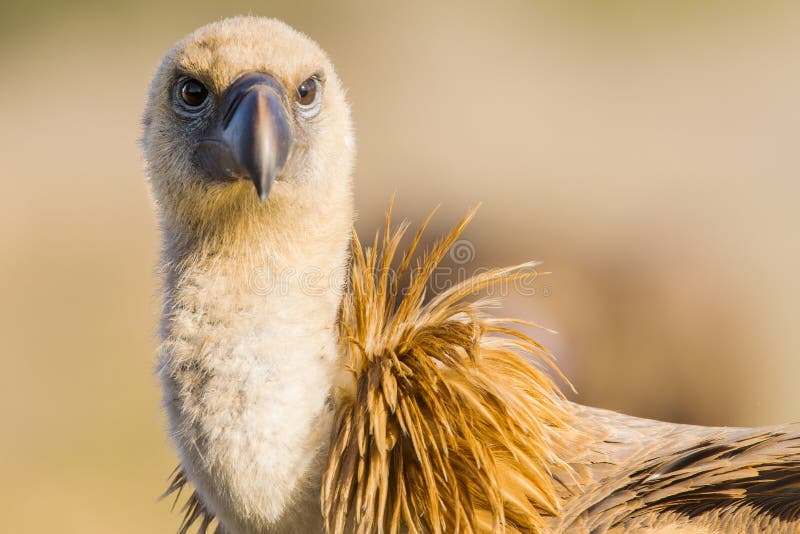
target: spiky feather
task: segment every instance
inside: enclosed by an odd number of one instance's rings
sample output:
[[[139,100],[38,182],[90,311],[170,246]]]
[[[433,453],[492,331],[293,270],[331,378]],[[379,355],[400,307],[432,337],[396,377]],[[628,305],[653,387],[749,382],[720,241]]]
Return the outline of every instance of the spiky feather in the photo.
[[[397,265],[393,263],[407,224],[392,232],[390,208],[382,241],[376,236],[372,247],[365,249],[354,237],[351,287],[342,304],[340,327],[344,361],[350,380],[336,391],[336,424],[322,489],[322,502],[327,531],[331,534],[381,532],[538,532],[544,529],[544,516],[557,513],[559,505],[549,467],[559,462],[557,431],[569,424],[559,391],[545,372],[523,359],[520,351],[554,368],[549,354],[540,344],[507,323],[485,315],[486,300],[471,301],[465,298],[493,285],[535,275],[531,264],[489,271],[462,281],[425,303],[426,285],[473,215],[472,211],[411,268],[414,255],[430,218],[424,222]]]
[[[197,532],[199,534],[207,534],[214,519],[214,515],[206,509],[196,491],[193,491],[181,508],[183,515],[183,519],[178,530],[178,534],[187,534],[193,525],[199,521]],[[170,477],[170,481],[167,489],[161,497],[163,499],[170,496],[174,496],[173,508],[180,499],[182,493],[188,484],[188,481],[180,466],[175,469]]]

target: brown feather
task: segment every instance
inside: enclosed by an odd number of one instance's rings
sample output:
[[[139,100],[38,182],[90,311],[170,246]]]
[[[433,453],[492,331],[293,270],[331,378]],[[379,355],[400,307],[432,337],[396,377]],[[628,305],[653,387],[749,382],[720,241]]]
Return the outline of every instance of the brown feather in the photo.
[[[554,532],[641,532],[648,528],[663,528],[671,525],[704,528],[709,532],[800,532],[800,427],[790,425],[768,428],[720,428],[683,425],[640,419],[603,410],[572,405],[576,425],[584,430],[584,447],[571,459],[580,484],[566,483],[561,517],[550,523]]]
[[[484,314],[485,301],[469,302],[465,298],[492,285],[532,275],[531,264],[486,272],[458,284],[425,303],[425,290],[430,278],[475,212],[470,212],[453,230],[418,260],[416,270],[409,269],[430,216],[416,234],[394,272],[392,266],[407,224],[390,231],[390,208],[383,237],[366,250],[354,236],[351,287],[342,304],[340,325],[344,360],[351,377],[336,393],[337,417],[328,467],[323,480],[322,501],[327,530],[332,534],[348,532],[538,532],[544,529],[544,517],[558,512],[559,502],[549,468],[559,461],[557,436],[567,425],[568,415],[563,407],[561,394],[546,373],[526,361],[518,352],[523,351],[552,367],[551,357],[541,345],[519,331]]]

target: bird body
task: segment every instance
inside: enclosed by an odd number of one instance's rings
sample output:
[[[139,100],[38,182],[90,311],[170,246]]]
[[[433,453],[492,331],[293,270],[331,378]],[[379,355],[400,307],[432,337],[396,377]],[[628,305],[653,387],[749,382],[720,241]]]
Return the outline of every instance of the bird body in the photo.
[[[426,223],[401,255],[400,244],[408,225],[392,229],[389,215],[383,235],[365,248],[353,233],[352,169],[355,148],[344,90],[327,56],[313,41],[276,20],[242,17],[207,25],[180,42],[166,55],[153,80],[145,114],[142,144],[162,229],[164,296],[158,369],[171,436],[181,457],[169,494],[193,485],[181,532],[198,523],[204,533],[216,519],[218,534],[374,532],[795,532],[800,524],[800,435],[797,428],[747,429],[704,428],[651,421],[576,405],[565,399],[544,368],[557,371],[547,350],[519,329],[519,321],[494,319],[488,312],[491,302],[467,298],[487,287],[535,274],[532,264],[484,272],[426,300],[426,283],[473,214],[463,220],[425,254],[414,256]]]

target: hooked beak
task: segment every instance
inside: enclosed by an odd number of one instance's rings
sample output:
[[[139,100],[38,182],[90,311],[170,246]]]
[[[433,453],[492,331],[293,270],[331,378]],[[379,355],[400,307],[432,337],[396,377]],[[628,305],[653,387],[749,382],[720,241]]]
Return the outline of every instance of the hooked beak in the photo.
[[[247,73],[234,82],[223,94],[216,123],[211,125],[209,134],[198,143],[197,154],[203,167],[209,174],[229,178],[243,178],[252,180],[261,202],[267,199],[273,182],[287,160],[292,143],[292,136],[284,91],[278,81],[266,73]]]

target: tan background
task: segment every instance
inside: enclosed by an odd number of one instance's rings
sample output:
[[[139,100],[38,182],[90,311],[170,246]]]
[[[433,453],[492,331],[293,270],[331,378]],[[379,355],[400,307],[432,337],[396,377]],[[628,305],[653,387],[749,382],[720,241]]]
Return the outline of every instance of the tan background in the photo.
[[[578,400],[641,415],[708,424],[752,425],[800,419],[798,310],[800,258],[797,235],[800,186],[800,5],[796,2],[623,1],[468,3],[212,2],[130,2],[111,7],[95,0],[43,8],[16,1],[0,6],[1,293],[0,470],[3,532],[172,532],[179,522],[166,503],[156,501],[175,459],[164,435],[154,370],[157,232],[136,143],[146,83],[162,53],[178,38],[200,24],[229,14],[250,13],[279,16],[317,39],[330,52],[351,94],[360,148],[356,182],[361,231],[373,230],[392,191],[398,193],[398,212],[415,220],[441,201],[440,230],[478,200],[484,204],[468,235],[477,253],[471,268],[542,259],[550,274],[533,297],[510,296],[508,310],[558,329],[560,335],[539,334],[556,353],[580,392]]]

